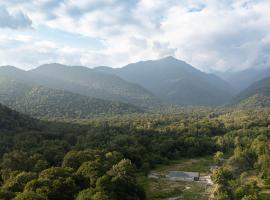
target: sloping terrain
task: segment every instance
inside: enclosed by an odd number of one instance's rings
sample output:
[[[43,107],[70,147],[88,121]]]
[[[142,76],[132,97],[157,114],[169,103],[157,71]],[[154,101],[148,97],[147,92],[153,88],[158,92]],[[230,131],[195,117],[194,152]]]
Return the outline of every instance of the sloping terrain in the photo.
[[[170,103],[182,105],[206,105],[210,106],[223,104],[229,100],[233,96],[234,92],[231,86],[226,82],[214,75],[201,72],[190,65],[184,62],[171,57],[169,57],[159,60],[147,61],[130,64],[122,68],[113,69],[106,67],[101,67],[94,69],[97,71],[106,72],[110,74],[114,74],[128,81],[139,84],[163,100]]]
[[[243,107],[269,107],[270,105],[270,77],[268,77],[256,82],[246,89],[244,90],[238,95],[233,99],[232,104],[237,105]]]
[[[11,108],[20,112],[28,114],[35,117],[61,117],[86,118],[90,117],[94,115],[107,114],[119,114],[137,112],[142,111],[133,105],[94,98],[89,97],[61,90],[50,89],[43,86],[27,84],[19,81],[7,79],[7,78],[0,77],[0,94],[2,94],[0,100],[1,103]]]
[[[248,69],[236,72],[229,72],[217,73],[219,76],[231,84],[237,91],[241,91],[247,88],[253,84],[254,83],[269,76],[270,76],[270,68],[261,69],[251,68],[252,69]]]
[[[57,64],[46,64],[48,65],[43,65],[27,73],[31,75],[40,77],[39,82],[43,85],[51,88],[60,89],[88,96],[93,97],[109,100],[120,101],[136,105],[142,107],[147,107],[158,104],[159,100],[155,96],[145,89],[137,84],[131,83],[111,74],[99,72],[89,68],[80,66],[76,66],[74,67]]]
[[[25,115],[19,113],[1,104],[0,105],[0,131],[5,130],[9,130],[26,129],[30,129],[37,128],[38,126],[36,122],[38,121],[34,119]]]

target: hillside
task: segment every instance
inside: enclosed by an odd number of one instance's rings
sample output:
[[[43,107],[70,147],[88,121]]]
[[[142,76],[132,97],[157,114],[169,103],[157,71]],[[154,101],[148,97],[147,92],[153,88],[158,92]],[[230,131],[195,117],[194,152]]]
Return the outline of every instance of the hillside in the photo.
[[[4,130],[10,130],[25,129],[29,129],[38,128],[37,122],[38,121],[25,115],[19,113],[1,104],[0,105],[0,132]]]
[[[261,69],[251,68],[252,69],[248,69],[236,72],[227,72],[217,73],[218,75],[219,76],[231,84],[237,91],[241,91],[247,88],[253,84],[254,83],[260,80],[269,76],[270,76],[270,68]]]
[[[269,107],[270,105],[270,77],[268,77],[254,83],[246,89],[244,90],[238,95],[233,99],[232,104],[237,105],[243,107]]]
[[[141,111],[137,107],[123,103],[116,102],[93,98],[88,97],[61,90],[50,89],[42,86],[28,84],[18,81],[0,77],[0,93],[3,96],[0,98],[0,102],[9,107],[20,112],[28,114],[35,117],[53,117],[84,118],[88,118],[94,115],[107,114],[118,114],[136,112]]]
[[[38,76],[39,78],[38,82],[43,85],[51,88],[65,90],[76,93],[92,97],[104,99],[109,100],[120,101],[136,105],[142,107],[147,107],[155,105],[159,103],[156,97],[148,91],[142,87],[138,85],[124,80],[114,75],[109,74],[95,71],[95,70],[80,66],[68,66],[57,64],[46,64],[48,65],[43,65],[35,69],[28,72],[28,74],[34,76],[32,77]]]
[[[114,74],[128,81],[139,84],[157,96],[161,99],[170,103],[182,105],[221,105],[228,101],[232,96],[234,92],[232,88],[229,84],[216,76],[212,74],[207,74],[200,71],[188,64],[172,57],[168,57],[163,59],[140,62],[128,65],[122,68],[112,69],[113,68],[103,67],[95,68],[96,71],[106,72],[110,74]]]

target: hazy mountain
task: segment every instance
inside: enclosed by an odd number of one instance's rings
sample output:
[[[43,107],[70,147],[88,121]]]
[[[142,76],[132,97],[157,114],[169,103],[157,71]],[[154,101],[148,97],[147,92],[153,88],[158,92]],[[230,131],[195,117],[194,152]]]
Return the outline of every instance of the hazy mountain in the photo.
[[[111,74],[99,72],[89,68],[80,66],[74,66],[74,67],[57,64],[46,64],[48,65],[43,65],[35,69],[28,72],[31,75],[39,77],[39,83],[45,86],[52,88],[66,90],[71,92],[93,97],[105,99],[112,100],[120,101],[132,104],[142,107],[146,107],[157,104],[159,102],[155,96],[145,89],[137,84],[131,83]]]
[[[128,104],[99,99],[89,97],[61,90],[51,89],[38,85],[34,85],[20,81],[9,78],[4,77],[0,75],[0,102],[5,105],[11,108],[20,112],[28,114],[35,117],[75,117],[85,118],[90,117],[94,115],[107,114],[119,114],[137,112],[141,111],[140,109],[132,105],[128,105]]]
[[[262,69],[256,69],[250,68],[252,69],[247,69],[242,71],[236,72],[229,72],[217,73],[218,76],[222,78],[228,82],[238,91],[240,91],[247,88],[252,84],[255,82],[267,77],[270,76],[270,68]]]
[[[238,95],[233,99],[232,104],[237,104],[238,106],[247,107],[266,107],[270,106],[270,77],[268,77],[254,83],[246,89],[244,90]]]
[[[171,57],[168,57],[163,59],[146,61],[130,64],[122,68],[113,69],[106,67],[101,67],[95,68],[96,71],[105,72],[116,75],[128,81],[139,84],[160,98],[171,103],[183,105],[220,105],[226,103],[232,96],[234,92],[232,88],[229,84],[218,77],[216,75],[203,73],[190,65],[184,62]]]

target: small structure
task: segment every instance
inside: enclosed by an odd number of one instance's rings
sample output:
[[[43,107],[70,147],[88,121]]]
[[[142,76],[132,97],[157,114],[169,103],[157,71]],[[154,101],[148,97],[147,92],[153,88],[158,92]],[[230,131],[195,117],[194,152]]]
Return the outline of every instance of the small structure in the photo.
[[[210,175],[206,175],[208,176],[200,176],[199,181],[205,182],[207,185],[213,185],[213,182]]]
[[[166,176],[169,180],[176,181],[199,181],[199,178],[200,176],[198,172],[192,172],[176,171],[170,171]]]
[[[148,176],[148,178],[151,178],[156,179],[160,178],[160,175],[159,174],[155,172],[151,172]]]

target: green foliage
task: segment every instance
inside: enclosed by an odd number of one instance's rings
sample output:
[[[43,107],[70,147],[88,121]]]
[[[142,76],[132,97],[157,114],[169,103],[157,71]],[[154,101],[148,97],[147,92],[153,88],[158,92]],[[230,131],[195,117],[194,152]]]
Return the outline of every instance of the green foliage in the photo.
[[[254,83],[234,98],[233,103],[234,104],[241,108],[245,109],[248,108],[248,109],[253,108],[253,109],[260,108],[269,107],[270,105],[270,77],[268,77]]]
[[[110,200],[111,199],[106,193],[102,191],[103,192],[98,192],[94,195],[92,199],[95,200]]]
[[[48,64],[39,67],[33,70],[27,71],[20,70],[14,67],[9,66],[0,68],[0,88],[4,87],[4,91],[0,89],[0,91],[7,92],[9,93],[12,89],[20,94],[24,95],[25,89],[25,85],[43,86],[47,88],[64,91],[75,94],[86,96],[93,98],[90,102],[98,104],[92,106],[102,106],[97,108],[96,111],[106,111],[101,107],[106,105],[106,103],[110,104],[110,100],[114,102],[122,102],[143,107],[149,106],[157,103],[158,101],[152,94],[142,87],[124,80],[116,76],[105,73],[101,73],[89,68],[76,66],[77,67],[66,66],[58,64]],[[1,79],[13,80],[20,83],[15,89],[9,86],[6,86],[6,82],[1,82]],[[41,92],[43,91],[48,92],[39,89],[38,91],[32,90],[29,97],[39,93],[46,101],[46,96]],[[116,107],[111,111],[116,111],[119,106],[124,106],[124,104],[112,103]],[[66,98],[71,96],[65,93],[57,92],[58,97],[63,100],[61,95],[66,94]],[[78,100],[83,104],[83,99],[87,101],[86,97],[82,99],[75,96],[74,102]],[[17,96],[16,94],[9,99],[14,100]],[[76,111],[85,114],[83,110],[74,110]],[[49,100],[57,100],[54,98],[49,98]],[[104,101],[100,99],[105,99],[109,101]],[[65,109],[71,111],[66,106]],[[64,106],[58,105],[58,106],[62,108]],[[91,111],[95,111],[94,107]],[[44,108],[45,106],[39,105]],[[76,107],[80,109],[80,106]]]
[[[130,160],[123,159],[117,164],[112,167],[107,173],[111,180],[111,182],[113,189],[114,196],[116,196],[116,199],[121,199],[125,200],[134,199],[145,199],[145,195],[142,188],[136,183],[135,170],[135,169]]]
[[[92,195],[93,197],[91,189],[86,189],[81,191],[80,191],[76,198],[76,200],[92,200]]]
[[[28,191],[24,191],[26,192],[20,193],[13,199],[16,200],[47,200],[47,198],[41,195],[34,192]]]
[[[16,192],[20,192],[23,191],[25,185],[30,181],[36,178],[37,177],[36,173],[30,172],[22,172],[18,174],[15,177],[11,176],[5,183],[2,187],[4,189],[8,191]]]
[[[217,186],[215,193],[217,199],[236,200],[261,198],[261,191],[269,186],[269,154],[270,150],[269,141],[270,137],[269,133],[270,119],[268,109],[252,111],[217,109],[178,110],[175,114],[140,114],[117,116],[110,116],[86,120],[68,120],[45,122],[33,121],[32,125],[28,126],[29,118],[13,112],[4,107],[4,116],[8,116],[6,122],[11,128],[0,127],[0,153],[1,157],[0,164],[0,199],[26,198],[59,200],[66,199],[79,199],[142,200],[146,198],[143,189],[138,183],[136,178],[137,174],[146,174],[154,167],[160,164],[165,164],[174,159],[179,159],[202,156],[213,155],[220,168],[214,172],[213,179]],[[16,128],[12,128],[13,124],[21,124]],[[190,169],[199,169],[199,166],[194,166]]]
[[[49,199],[54,200],[67,199],[73,200],[75,195],[79,190],[78,186],[76,184],[76,177],[73,173],[73,169],[69,168],[52,167],[43,171],[40,173],[38,178],[31,181],[27,183],[25,187],[25,191],[31,191],[41,195]]]
[[[214,155],[214,161],[217,165],[221,165],[224,159],[224,153],[219,151],[215,153],[217,154]]]
[[[12,198],[16,195],[12,192],[7,190],[1,189],[0,190],[0,199],[3,200],[1,199],[5,200],[9,200],[14,199]]]
[[[37,122],[39,122],[38,121],[34,119],[27,116],[23,115],[0,104],[0,125],[1,129],[9,130],[28,129],[37,129],[39,126]]]
[[[65,156],[63,160],[62,166],[65,167],[70,167],[77,170],[81,165],[83,163],[88,161],[92,161],[96,159],[102,152],[101,152],[97,150],[92,150],[76,151],[72,150],[74,151],[69,151]]]
[[[65,118],[89,118],[96,115],[109,114],[120,114],[136,112],[140,112],[141,110],[135,106],[123,103],[89,97],[61,90],[47,88],[45,87],[31,84],[27,84],[15,81],[9,80],[1,80],[0,76],[0,92],[5,94],[2,98],[1,96],[0,102],[4,104],[17,111],[28,114],[34,117],[38,117],[49,118],[54,117]]]

